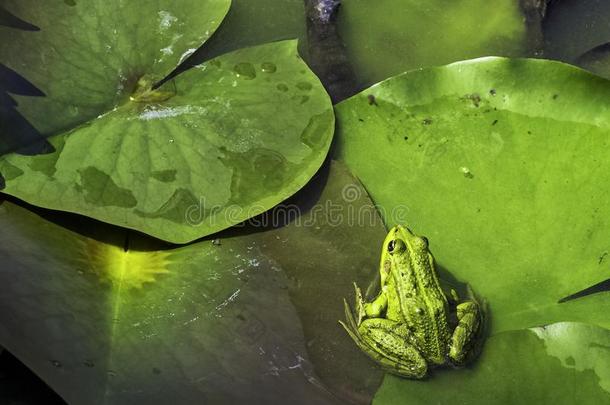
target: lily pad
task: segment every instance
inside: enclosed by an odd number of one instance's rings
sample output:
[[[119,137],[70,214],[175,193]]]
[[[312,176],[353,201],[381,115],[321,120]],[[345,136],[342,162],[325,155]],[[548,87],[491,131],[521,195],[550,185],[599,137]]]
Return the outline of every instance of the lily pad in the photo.
[[[6,179],[5,192],[38,206],[79,213],[106,222],[137,230],[174,243],[184,243],[226,228],[267,210],[296,192],[311,178],[326,157],[334,129],[334,118],[331,103],[321,84],[298,56],[295,41],[286,41],[241,50],[225,55],[192,69],[160,87],[151,97],[169,97],[162,101],[148,100],[128,101],[71,131],[50,138],[55,153],[28,157],[12,154],[0,158],[0,170]]]
[[[427,238],[444,275],[471,284],[474,290],[488,301],[491,314],[491,334],[563,321],[579,321],[609,327],[610,294],[601,293],[559,304],[562,298],[610,278],[610,213],[607,151],[610,144],[610,82],[574,67],[557,62],[521,59],[486,58],[406,73],[383,82],[336,106],[339,132],[336,152],[362,182],[380,208],[386,224],[404,223]]]
[[[79,216],[70,216],[39,210],[43,218],[6,200],[0,206],[0,284],[0,345],[9,349],[69,403],[231,403],[238,402],[273,403],[292,396],[295,403],[335,403],[337,396],[353,403],[369,403],[383,375],[352,343],[336,321],[342,316],[342,298],[351,292],[353,280],[363,285],[377,274],[378,250],[386,230],[363,189],[341,164],[334,163],[319,173],[306,189],[284,206],[210,239],[177,248]],[[355,213],[363,214],[359,222]]]
[[[129,97],[139,79],[145,74],[159,81],[172,71],[178,63],[208,39],[222,21],[230,6],[230,0],[161,0],[154,2],[133,2],[93,0],[53,0],[42,2],[35,0],[4,0],[1,5],[8,13],[39,28],[37,32],[22,31],[0,26],[0,37],[3,44],[0,54],[1,62],[19,73],[45,93],[45,98],[18,97],[20,113],[43,134],[49,135],[61,130],[67,130],[112,109]]]
[[[544,327],[524,330],[504,332],[490,338],[480,359],[470,368],[455,370],[440,370],[428,381],[412,381],[390,376],[386,378],[373,403],[377,405],[390,404],[422,404],[437,403],[474,404],[505,403],[546,403],[563,404],[586,403],[607,403],[610,398],[610,331],[595,326],[577,323],[559,323]]]
[[[486,55],[517,56],[527,56],[532,42],[528,37],[527,25],[518,1],[510,0],[495,0],[492,7],[486,0],[458,0],[449,2],[442,0],[419,1],[415,0],[380,0],[376,1],[360,0],[344,0],[339,14],[338,23],[355,71],[361,82],[365,86],[410,69],[447,63]]]

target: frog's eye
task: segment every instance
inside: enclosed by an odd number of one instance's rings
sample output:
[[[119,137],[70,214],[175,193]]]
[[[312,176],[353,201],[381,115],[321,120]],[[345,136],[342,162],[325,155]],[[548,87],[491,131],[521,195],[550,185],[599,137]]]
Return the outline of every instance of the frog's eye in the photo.
[[[391,240],[388,244],[387,249],[390,254],[392,254],[404,251],[406,248],[406,246],[402,240],[398,239],[393,239],[395,240]]]

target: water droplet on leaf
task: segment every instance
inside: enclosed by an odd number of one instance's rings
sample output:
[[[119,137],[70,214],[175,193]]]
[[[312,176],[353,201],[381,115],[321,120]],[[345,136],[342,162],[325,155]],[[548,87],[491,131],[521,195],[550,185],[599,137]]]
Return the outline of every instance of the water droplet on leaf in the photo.
[[[272,73],[276,72],[277,68],[276,65],[270,62],[263,62],[261,66],[261,70],[266,73]]]
[[[296,85],[300,90],[307,91],[311,90],[313,86],[310,83],[306,82],[300,82]]]
[[[243,62],[234,66],[234,71],[238,76],[248,80],[253,80],[256,76],[256,72],[254,67],[251,63]]]

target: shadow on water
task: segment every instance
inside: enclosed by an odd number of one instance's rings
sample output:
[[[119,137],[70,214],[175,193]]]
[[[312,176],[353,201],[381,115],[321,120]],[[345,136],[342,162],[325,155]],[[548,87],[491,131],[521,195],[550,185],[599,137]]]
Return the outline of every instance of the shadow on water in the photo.
[[[31,371],[17,359],[7,351],[3,351],[0,347],[0,403],[5,404],[38,404],[59,405],[66,403]]]
[[[148,252],[173,249],[182,245],[176,245],[157,239],[134,230],[113,225],[99,221],[89,217],[69,212],[47,209],[31,205],[10,195],[0,195],[0,206],[6,201],[24,208],[34,213],[46,221],[59,226],[82,236],[104,244],[111,245],[123,248],[125,251],[132,250],[144,252]]]

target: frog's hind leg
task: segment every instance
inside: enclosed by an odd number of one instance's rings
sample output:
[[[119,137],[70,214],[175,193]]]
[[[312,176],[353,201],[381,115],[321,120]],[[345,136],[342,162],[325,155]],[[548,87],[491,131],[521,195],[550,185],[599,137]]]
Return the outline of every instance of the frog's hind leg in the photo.
[[[363,349],[367,355],[379,363],[385,371],[409,378],[423,378],[427,372],[427,362],[415,345],[415,338],[405,324],[382,318],[366,319],[359,328],[360,335],[368,349]]]
[[[363,339],[359,331],[358,325],[350,307],[346,300],[344,298],[344,306],[346,322],[339,320],[339,322],[359,348],[367,353],[372,349],[368,345]]]
[[[423,378],[427,372],[427,362],[410,342],[414,341],[412,334],[404,324],[389,320],[380,318],[367,319],[358,325],[349,305],[344,299],[346,323],[339,321],[357,346],[371,358],[382,366],[386,371],[406,377],[413,378]]]
[[[455,364],[459,365],[464,363],[473,345],[481,325],[481,311],[479,305],[474,301],[466,301],[456,306],[458,323],[452,335],[450,344],[449,357]]]
[[[356,320],[349,305],[344,298],[344,307],[346,322],[339,320],[339,322],[359,348],[366,351],[368,347],[361,337],[359,330],[359,324]]]

